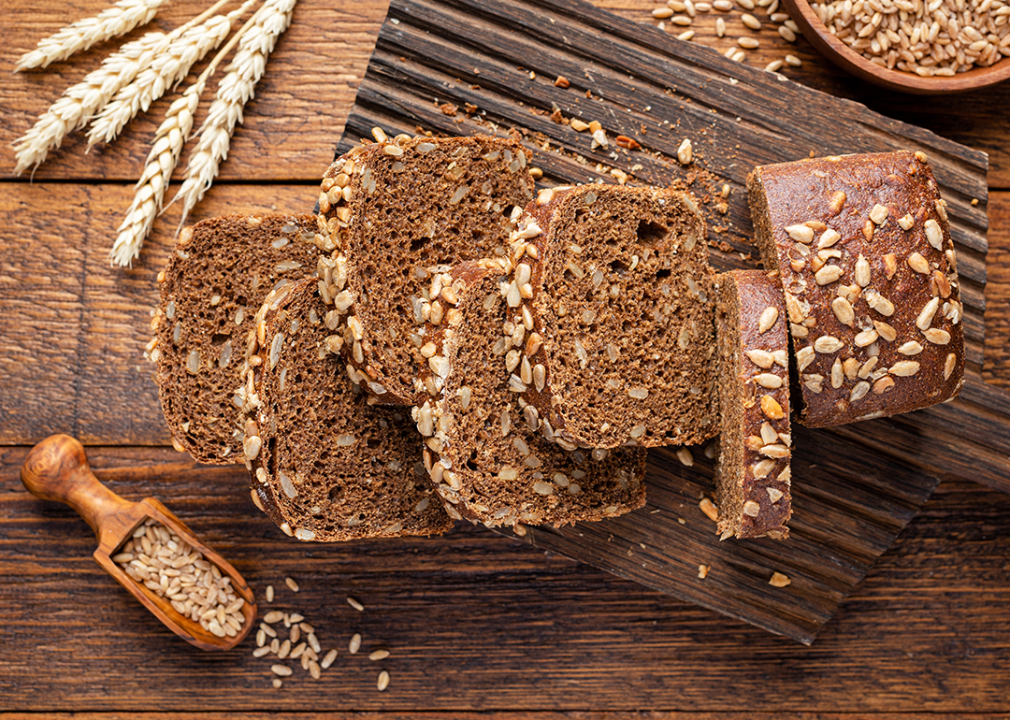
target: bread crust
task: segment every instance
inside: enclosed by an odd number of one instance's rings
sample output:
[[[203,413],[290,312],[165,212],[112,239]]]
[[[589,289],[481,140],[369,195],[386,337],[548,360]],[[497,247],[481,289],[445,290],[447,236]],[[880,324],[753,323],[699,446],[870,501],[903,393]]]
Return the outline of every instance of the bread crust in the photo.
[[[759,246],[767,268],[780,271],[802,393],[801,422],[810,427],[825,427],[912,411],[954,398],[962,386],[965,356],[955,252],[950,235],[945,206],[924,153],[903,152],[829,157],[755,168],[748,178],[749,198]]]
[[[716,276],[717,296],[717,331],[720,349],[720,404],[722,415],[719,456],[716,463],[715,478],[719,511],[718,530],[723,537],[784,539],[789,536],[786,524],[791,516],[791,450],[788,323],[781,289],[776,278],[769,278],[764,271],[729,271]]]

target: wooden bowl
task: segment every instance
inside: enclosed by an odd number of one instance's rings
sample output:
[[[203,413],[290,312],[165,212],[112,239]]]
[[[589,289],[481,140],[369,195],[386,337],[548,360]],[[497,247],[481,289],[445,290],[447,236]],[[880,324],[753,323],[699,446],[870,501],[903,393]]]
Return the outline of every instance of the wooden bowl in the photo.
[[[1010,58],[1006,58],[988,67],[978,67],[951,77],[921,77],[913,73],[886,69],[875,65],[830,33],[815,12],[807,0],[782,0],[783,4],[806,38],[817,50],[839,67],[864,80],[889,89],[905,93],[925,95],[962,92],[996,84],[1010,77]]]

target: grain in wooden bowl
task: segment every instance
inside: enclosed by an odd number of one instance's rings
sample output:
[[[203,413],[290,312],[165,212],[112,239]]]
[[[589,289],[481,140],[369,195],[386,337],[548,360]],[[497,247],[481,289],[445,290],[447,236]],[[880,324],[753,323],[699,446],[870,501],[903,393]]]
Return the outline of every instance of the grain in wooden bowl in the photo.
[[[866,81],[900,92],[928,95],[961,92],[993,85],[1010,77],[1010,8],[1000,0],[933,0],[929,3],[922,0],[845,0],[812,4],[806,0],[781,0],[806,38],[826,57],[840,67]],[[841,38],[856,34],[854,49]],[[946,58],[947,48],[954,48],[955,58]],[[857,22],[857,17],[869,17],[869,23]],[[949,33],[951,27],[955,32],[953,39]]]

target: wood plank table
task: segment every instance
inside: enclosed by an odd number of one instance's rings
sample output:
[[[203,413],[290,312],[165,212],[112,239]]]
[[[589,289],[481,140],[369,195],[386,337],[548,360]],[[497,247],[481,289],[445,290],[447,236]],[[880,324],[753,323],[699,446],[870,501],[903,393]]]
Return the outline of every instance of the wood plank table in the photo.
[[[0,75],[0,167],[6,171],[0,204],[0,393],[23,399],[0,419],[0,718],[47,717],[265,718],[279,711],[303,717],[413,718],[614,717],[651,716],[698,720],[734,718],[1006,718],[1010,709],[1010,497],[951,475],[809,648],[477,528],[462,527],[440,539],[306,546],[286,540],[247,500],[243,469],[199,466],[171,449],[142,356],[154,277],[167,255],[178,216],[173,208],[158,223],[140,261],[126,274],[106,268],[106,255],[166,101],[129,126],[120,142],[87,154],[76,135],[37,172],[34,185],[9,175],[14,156],[8,146],[67,85],[80,79],[104,54],[96,49],[41,74]],[[83,439],[99,476],[128,500],[156,495],[236,565],[260,594],[272,583],[278,609],[301,612],[340,657],[318,682],[299,672],[275,690],[267,659],[251,657],[252,642],[224,655],[202,654],[174,638],[94,564],[92,533],[66,506],[36,502],[24,491],[17,473],[31,444],[58,430]],[[386,9],[382,0],[300,0],[292,28],[279,43],[217,183],[199,207],[195,219],[230,211],[303,210],[332,155]],[[990,153],[990,221],[984,377],[993,384],[1010,386],[1010,145],[1006,115],[1010,86],[942,100],[887,94],[849,79],[818,58],[803,40],[791,45],[767,28],[745,62],[759,67],[790,52],[803,61],[786,75]],[[19,54],[70,19],[95,14],[105,0],[37,0],[0,14],[0,68],[10,68]],[[738,10],[726,15],[727,38],[716,38],[714,16],[698,14],[693,41],[723,50],[745,31]],[[653,23],[651,0],[597,0],[598,4],[633,20]],[[171,28],[203,8],[196,0],[174,0],[155,23]],[[362,635],[362,652],[351,656],[346,645],[355,631]],[[382,668],[393,678],[383,694],[374,685]],[[368,652],[389,648],[390,658],[370,662]],[[284,586],[285,576],[299,581],[298,594]],[[349,596],[364,604],[361,613],[346,603]]]

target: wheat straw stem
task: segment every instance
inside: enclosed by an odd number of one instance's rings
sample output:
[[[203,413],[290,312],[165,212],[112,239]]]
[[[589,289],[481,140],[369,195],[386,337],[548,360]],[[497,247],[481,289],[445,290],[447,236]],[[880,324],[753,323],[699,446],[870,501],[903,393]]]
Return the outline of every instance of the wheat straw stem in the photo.
[[[190,158],[183,184],[171,203],[181,199],[183,204],[182,216],[177,231],[182,228],[190,211],[203,197],[217,175],[220,163],[227,158],[231,136],[237,123],[242,122],[243,107],[253,95],[255,86],[264,73],[266,64],[278,38],[289,26],[296,0],[268,0],[243,27],[238,51],[229,67],[229,71],[220,81],[216,98],[210,109],[206,120],[198,132],[200,140]]]
[[[54,62],[64,60],[78,52],[86,50],[95,44],[124,34],[139,26],[145,25],[153,19],[164,0],[119,0],[115,5],[100,12],[97,16],[79,20],[38,42],[37,48],[25,54],[19,59],[15,72],[38,67],[44,68]]]
[[[130,265],[139,255],[140,250],[162,205],[169,182],[193,125],[195,112],[208,79],[240,40],[243,33],[251,24],[251,19],[216,55],[201,75],[169,109],[156,134],[142,174],[136,186],[135,197],[118,231],[118,235],[110,252],[110,263],[124,267]],[[248,1],[241,10],[248,6]]]
[[[123,128],[139,111],[146,112],[152,102],[161,97],[167,89],[175,86],[187,76],[192,66],[223,41],[231,31],[234,20],[241,16],[255,0],[247,0],[241,7],[225,16],[219,15],[210,18],[202,24],[190,27],[172,42],[167,51],[154,59],[149,67],[140,72],[132,83],[121,89],[94,120],[88,135],[88,150],[98,142],[110,142],[116,138]]]

